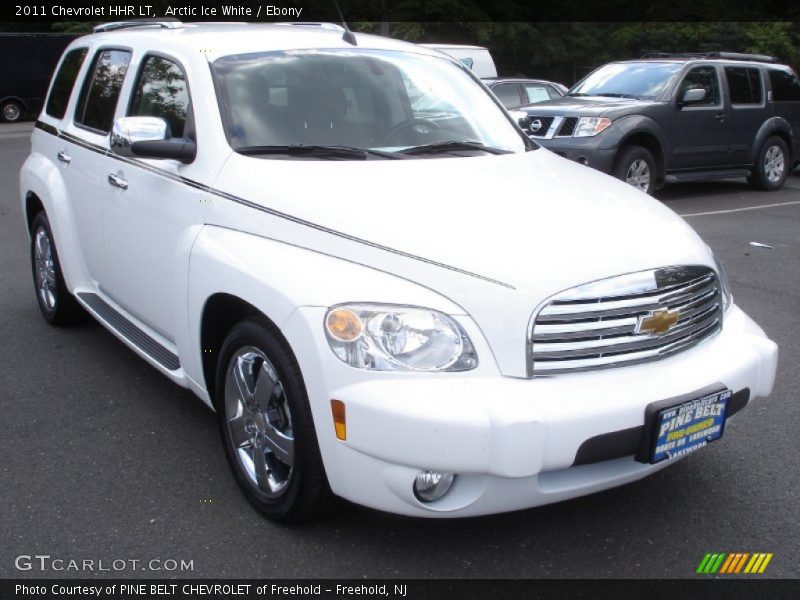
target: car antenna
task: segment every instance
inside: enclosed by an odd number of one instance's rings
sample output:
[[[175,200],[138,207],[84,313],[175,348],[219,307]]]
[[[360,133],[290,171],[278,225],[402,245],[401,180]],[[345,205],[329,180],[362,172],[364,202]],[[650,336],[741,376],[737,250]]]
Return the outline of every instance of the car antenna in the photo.
[[[342,40],[354,46],[357,46],[357,42],[355,36],[348,26],[345,20],[337,0],[333,0],[335,6],[338,13],[341,24],[344,30],[344,34],[342,36]]]

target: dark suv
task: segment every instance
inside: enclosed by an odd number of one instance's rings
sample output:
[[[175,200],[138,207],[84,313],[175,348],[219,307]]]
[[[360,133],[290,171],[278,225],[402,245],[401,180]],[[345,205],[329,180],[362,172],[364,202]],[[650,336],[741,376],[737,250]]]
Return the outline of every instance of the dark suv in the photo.
[[[592,72],[574,86],[564,97],[519,108],[528,115],[521,123],[533,138],[552,151],[615,176],[649,193],[669,179],[682,181],[705,178],[746,177],[754,187],[774,191],[782,186],[795,163],[800,159],[800,83],[794,71],[771,57],[720,52],[700,55],[647,55],[639,60],[609,63]]]

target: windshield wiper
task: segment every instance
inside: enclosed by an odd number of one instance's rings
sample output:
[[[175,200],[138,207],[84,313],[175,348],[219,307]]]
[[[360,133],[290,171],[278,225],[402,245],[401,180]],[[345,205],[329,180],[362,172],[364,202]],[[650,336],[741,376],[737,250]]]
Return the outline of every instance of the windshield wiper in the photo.
[[[592,95],[606,97],[627,98],[634,99],[638,99],[638,97],[634,95],[621,93],[596,93]]]
[[[334,145],[316,145],[294,144],[292,145],[273,145],[247,146],[236,148],[235,151],[242,154],[252,156],[281,154],[291,156],[306,156],[324,158],[338,158],[366,160],[370,155],[393,160],[404,158],[395,153],[363,148]]]
[[[429,154],[444,153],[452,151],[467,150],[476,150],[498,155],[499,154],[509,154],[513,151],[487,146],[479,142],[471,141],[458,141],[452,140],[450,141],[443,141],[411,147],[397,152],[400,154],[411,155]]]

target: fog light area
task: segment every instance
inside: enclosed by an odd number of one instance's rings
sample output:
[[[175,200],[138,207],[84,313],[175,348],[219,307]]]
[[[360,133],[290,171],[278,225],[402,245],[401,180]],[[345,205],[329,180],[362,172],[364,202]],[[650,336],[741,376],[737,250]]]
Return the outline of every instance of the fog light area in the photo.
[[[444,473],[425,471],[417,475],[414,482],[413,489],[416,498],[422,502],[427,503],[433,502],[438,500],[445,496],[452,487],[455,477],[454,473]]]

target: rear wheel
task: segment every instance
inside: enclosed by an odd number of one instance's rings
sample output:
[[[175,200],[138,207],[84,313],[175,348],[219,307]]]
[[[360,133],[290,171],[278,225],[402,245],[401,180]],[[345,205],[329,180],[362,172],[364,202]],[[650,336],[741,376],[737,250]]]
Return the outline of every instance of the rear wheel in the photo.
[[[73,295],[68,290],[64,280],[58,255],[49,222],[45,213],[42,211],[37,214],[32,223],[31,234],[30,257],[35,290],[38,304],[43,317],[50,323],[54,325],[68,325],[81,321],[85,314],[83,310]]]
[[[17,101],[13,100],[9,100],[0,105],[0,113],[4,121],[9,122],[15,122],[20,120],[23,114],[23,106]]]
[[[655,162],[652,154],[646,148],[639,146],[628,146],[622,150],[616,160],[613,172],[614,176],[644,192],[649,194],[654,190],[655,176]]]
[[[781,188],[787,179],[790,169],[789,152],[786,144],[780,137],[774,136],[767,139],[760,149],[756,164],[753,169],[748,181],[753,188],[769,191],[773,191]]]
[[[287,344],[261,319],[250,319],[235,326],[228,336],[221,349],[216,378],[216,405],[222,438],[229,464],[240,487],[251,504],[269,518],[284,522],[296,522],[308,519],[326,506],[331,496],[322,462],[306,391],[299,368]]]

